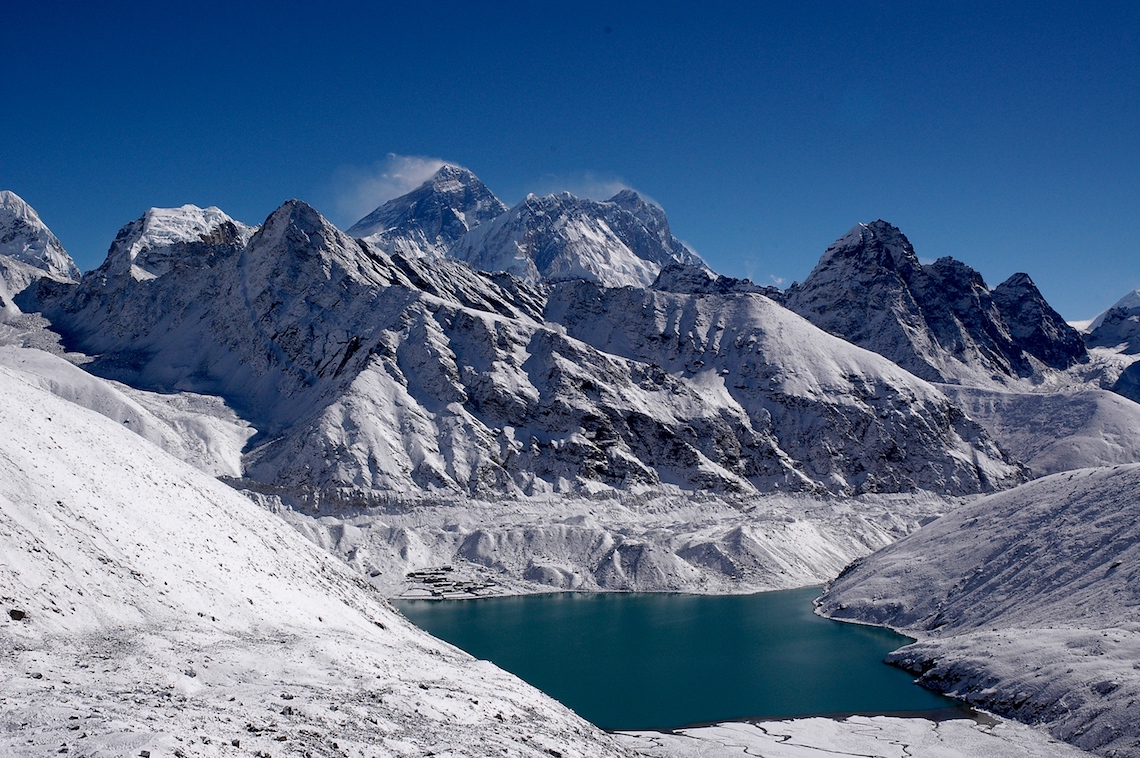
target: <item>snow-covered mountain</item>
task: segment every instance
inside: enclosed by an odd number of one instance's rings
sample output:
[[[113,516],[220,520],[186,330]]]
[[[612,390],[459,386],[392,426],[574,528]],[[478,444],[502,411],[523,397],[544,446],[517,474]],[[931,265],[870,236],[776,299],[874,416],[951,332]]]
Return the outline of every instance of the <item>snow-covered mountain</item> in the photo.
[[[76,286],[42,285],[29,295],[74,346],[99,356],[93,369],[140,387],[220,395],[261,433],[246,458],[247,476],[286,487],[339,488],[362,492],[442,491],[518,495],[660,485],[744,493],[784,488],[855,492],[927,489],[960,494],[1009,485],[1021,473],[942,393],[877,356],[832,338],[759,294],[693,295],[607,289],[586,281],[556,286],[547,304],[541,293],[512,280],[474,272],[459,262],[388,255],[343,234],[303,202],[291,201],[273,213],[255,234],[218,213],[202,228],[203,212],[191,207],[149,214],[124,228],[103,265]],[[162,228],[181,230],[149,241],[150,218],[186,217]]]
[[[1137,619],[1140,554],[1140,464],[1057,474],[964,504],[947,515],[845,570],[830,586],[819,609],[831,617],[892,626],[920,640],[892,655],[892,660],[922,675],[920,682],[936,689],[955,692],[970,702],[1029,723],[1046,725],[1055,736],[1107,756],[1135,755],[1140,740],[1140,630]]]
[[[15,303],[15,297],[34,281],[45,277],[62,281],[76,281],[79,277],[79,270],[60,242],[42,221],[36,211],[15,193],[3,189],[0,193],[0,323],[14,320],[21,316],[21,311]]]
[[[353,754],[554,755],[609,756],[627,754],[611,738],[529,685],[414,628],[348,567],[237,492],[173,458],[115,420],[56,396],[24,373],[0,367],[0,603],[0,752],[6,756],[77,755],[338,755]]]
[[[507,208],[471,171],[454,165],[444,165],[426,182],[414,191],[385,203],[348,229],[349,236],[365,239],[387,253],[399,253],[407,257],[446,254],[459,239],[476,227],[506,212]]]
[[[1047,303],[1026,274],[1016,274],[991,292],[977,271],[951,258],[944,258],[923,266],[907,238],[895,227],[881,220],[868,224],[860,224],[830,246],[808,278],[788,291],[785,305],[827,331],[887,357],[918,376],[933,381],[972,384],[1002,383],[1010,379],[1039,376],[1050,369],[1063,370],[1088,359],[1081,337]]]
[[[703,266],[698,256],[672,235],[663,212],[630,190],[623,190],[609,200],[602,202],[578,198],[568,193],[543,197],[529,195],[514,208],[461,239],[450,254],[479,270],[507,272],[529,283],[575,279],[593,280],[609,287],[648,287],[665,266],[674,263]]]
[[[38,269],[55,278],[69,280],[78,280],[80,273],[78,267],[64,249],[61,243],[42,221],[37,213],[21,198],[9,190],[1,190],[0,195],[0,256],[4,256]]]
[[[1140,404],[1115,392],[1089,387],[1058,389],[1052,392],[1022,392],[941,384],[941,389],[972,419],[981,424],[995,441],[1016,460],[1026,465],[1034,477],[1075,469],[1140,462]]]
[[[1086,344],[1090,347],[1098,347],[1111,348],[1128,355],[1140,354],[1140,289],[1127,294],[1092,322],[1085,337]]]
[[[680,264],[705,267],[700,258],[672,235],[664,212],[631,190],[623,190],[605,202],[577,198],[567,193],[542,197],[531,195],[509,210],[471,171],[452,165],[444,165],[433,177],[412,192],[389,201],[352,226],[347,234],[362,239],[382,252],[410,258],[448,255],[466,262],[479,271],[508,273],[530,285],[575,278],[593,279],[609,286],[650,286],[665,265]]]

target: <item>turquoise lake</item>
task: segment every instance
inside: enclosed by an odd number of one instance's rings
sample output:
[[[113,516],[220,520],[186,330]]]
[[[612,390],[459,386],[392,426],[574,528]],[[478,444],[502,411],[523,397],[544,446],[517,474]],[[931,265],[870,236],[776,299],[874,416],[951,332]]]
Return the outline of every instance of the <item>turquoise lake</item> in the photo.
[[[482,659],[487,659],[536,686],[604,729],[665,729],[724,720],[822,715],[928,712],[932,716],[958,706],[958,702],[918,687],[909,674],[882,662],[886,654],[911,640],[888,630],[841,623],[815,616],[812,603],[819,587],[739,596],[709,596],[670,594],[572,593],[456,601],[401,601],[395,604],[414,624]]]

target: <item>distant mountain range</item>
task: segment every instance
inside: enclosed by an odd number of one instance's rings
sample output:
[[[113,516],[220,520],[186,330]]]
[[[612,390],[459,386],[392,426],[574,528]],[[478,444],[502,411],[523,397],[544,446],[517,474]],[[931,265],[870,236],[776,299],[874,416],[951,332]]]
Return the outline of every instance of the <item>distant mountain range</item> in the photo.
[[[95,357],[88,369],[145,389],[218,394],[258,431],[244,457],[244,476],[276,487],[358,493],[444,492],[519,496],[654,487],[742,494],[786,490],[857,493],[923,490],[961,494],[1006,487],[1025,477],[1018,462],[991,435],[930,381],[993,387],[1056,376],[1088,358],[1082,338],[1051,309],[1026,275],[1016,275],[991,292],[974,270],[949,258],[923,267],[902,232],[882,221],[857,227],[829,248],[809,278],[786,292],[718,276],[671,234],[663,211],[627,189],[604,203],[562,195],[528,198],[509,210],[470,171],[446,165],[421,187],[378,208],[344,234],[300,200],[287,202],[258,227],[245,226],[216,208],[152,209],[120,231],[103,264],[77,282],[50,275],[23,290],[15,304],[48,317],[68,347]]]

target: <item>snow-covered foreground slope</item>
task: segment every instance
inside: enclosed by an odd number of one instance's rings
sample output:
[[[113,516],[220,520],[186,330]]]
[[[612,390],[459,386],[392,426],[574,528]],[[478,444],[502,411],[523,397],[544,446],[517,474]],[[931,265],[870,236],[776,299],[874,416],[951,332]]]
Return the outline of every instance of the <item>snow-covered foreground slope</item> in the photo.
[[[748,755],[769,758],[910,758],[1078,758],[1088,753],[1051,739],[1047,735],[1020,724],[1002,721],[985,723],[964,719],[941,721],[913,718],[853,716],[842,720],[815,718],[772,722],[732,723],[678,730],[667,734],[648,732],[618,733],[622,741],[642,754],[656,758],[743,758]]]
[[[115,421],[172,455],[213,476],[240,476],[242,447],[255,432],[218,398],[188,393],[164,395],[134,389],[128,386],[96,377],[58,356],[43,351],[0,345],[0,364],[25,381]]]
[[[1075,469],[1140,462],[1140,405],[1116,393],[1098,389],[1060,390],[1050,393],[1031,393],[940,385],[941,389],[974,420],[978,422],[1015,459],[1026,464],[1035,477]]]
[[[241,495],[171,457],[115,421],[49,393],[24,375],[0,366],[0,736],[0,753],[7,755],[236,755],[240,754],[423,755],[431,752],[455,755],[615,755],[623,752],[612,740],[552,700],[492,666],[474,660],[412,627],[355,574]]]
[[[1056,737],[1107,756],[1133,756],[1140,753],[1140,499],[1140,464],[1057,474],[965,505],[893,545],[857,563],[835,580],[822,600],[821,612],[832,617],[888,625],[920,639],[892,655],[895,661],[921,674],[923,684],[967,698],[970,702],[1026,722],[1045,724]]]

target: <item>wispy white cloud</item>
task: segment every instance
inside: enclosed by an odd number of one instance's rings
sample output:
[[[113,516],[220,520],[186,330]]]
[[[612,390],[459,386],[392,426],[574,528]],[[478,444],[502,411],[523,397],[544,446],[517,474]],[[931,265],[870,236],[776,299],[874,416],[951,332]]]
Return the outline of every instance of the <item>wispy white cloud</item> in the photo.
[[[336,210],[342,221],[350,225],[390,199],[403,195],[421,185],[445,164],[444,159],[421,156],[407,156],[389,153],[385,158],[368,167],[345,167],[339,170],[334,180]]]
[[[783,277],[778,276],[773,274],[768,277],[774,285],[778,287],[782,288],[787,280]]]

